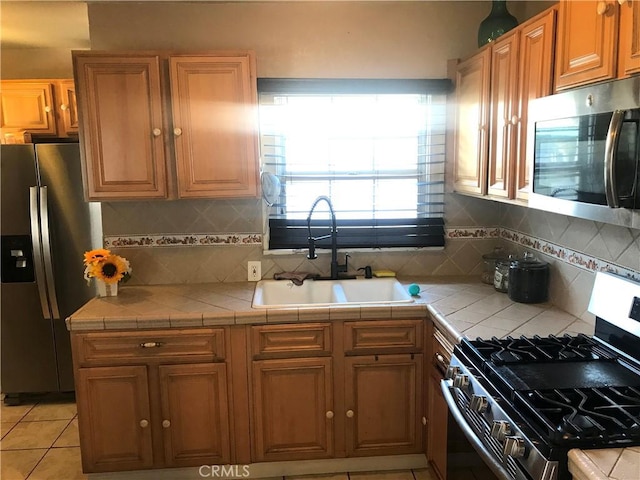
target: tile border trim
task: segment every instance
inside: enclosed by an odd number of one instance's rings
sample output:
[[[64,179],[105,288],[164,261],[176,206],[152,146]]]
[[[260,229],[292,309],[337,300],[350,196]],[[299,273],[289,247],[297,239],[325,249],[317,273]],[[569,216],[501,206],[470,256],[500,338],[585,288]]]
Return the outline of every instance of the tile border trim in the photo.
[[[445,229],[445,238],[451,240],[457,240],[464,239],[468,240],[498,238],[543,254],[586,271],[593,272],[601,271],[608,272],[640,282],[640,272],[595,257],[522,232],[506,228],[496,227],[459,227],[455,228]]]
[[[105,248],[161,247],[186,246],[255,246],[262,245],[262,234],[254,233],[224,233],[222,234],[169,234],[147,235],[133,235],[105,236],[103,240]]]

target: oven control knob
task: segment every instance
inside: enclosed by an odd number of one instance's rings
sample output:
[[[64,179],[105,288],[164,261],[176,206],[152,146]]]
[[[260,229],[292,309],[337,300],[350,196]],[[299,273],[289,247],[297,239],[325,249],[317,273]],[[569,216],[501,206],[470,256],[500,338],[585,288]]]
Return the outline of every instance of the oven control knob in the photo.
[[[479,413],[483,413],[487,411],[489,404],[487,397],[482,395],[477,395],[473,394],[471,398],[470,403],[470,409],[475,412]]]
[[[492,425],[490,435],[494,438],[500,441],[504,441],[506,436],[512,433],[510,424],[506,421],[494,421]]]
[[[449,366],[447,369],[445,376],[446,379],[451,379],[455,377],[459,372],[460,374],[460,367],[456,366]]]
[[[524,456],[525,452],[525,446],[524,441],[521,437],[517,436],[508,435],[505,437],[505,441],[503,450],[503,454],[515,458],[520,458]]]
[[[456,374],[453,379],[453,383],[454,387],[459,388],[465,388],[469,386],[469,376],[464,374]]]

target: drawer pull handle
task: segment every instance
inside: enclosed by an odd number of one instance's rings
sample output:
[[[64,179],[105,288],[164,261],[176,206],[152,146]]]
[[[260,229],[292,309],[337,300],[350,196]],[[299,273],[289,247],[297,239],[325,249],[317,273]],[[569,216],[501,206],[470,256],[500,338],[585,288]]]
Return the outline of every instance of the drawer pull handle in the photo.
[[[165,428],[169,428],[171,424],[169,420],[166,419],[162,421],[162,427]]]
[[[141,428],[147,428],[149,424],[148,420],[144,419],[142,419],[139,423]]]
[[[142,348],[158,348],[163,346],[164,344],[164,342],[144,342],[139,344],[139,346]]]

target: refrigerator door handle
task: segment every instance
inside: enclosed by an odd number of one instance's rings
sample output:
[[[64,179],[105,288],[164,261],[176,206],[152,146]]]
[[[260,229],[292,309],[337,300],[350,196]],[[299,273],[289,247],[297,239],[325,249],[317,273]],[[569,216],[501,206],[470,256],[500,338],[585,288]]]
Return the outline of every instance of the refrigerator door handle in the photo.
[[[42,311],[44,319],[51,320],[51,314],[49,308],[49,303],[47,297],[47,291],[44,267],[42,255],[41,232],[39,218],[39,195],[38,187],[33,186],[29,188],[30,194],[30,210],[29,208],[31,231],[31,237],[33,250],[35,278],[39,296]]]
[[[44,265],[46,280],[47,292],[52,315],[54,320],[59,320],[60,316],[56,292],[51,249],[51,242],[48,209],[48,194],[46,185],[40,188],[40,218],[42,245],[42,257],[44,261]]]

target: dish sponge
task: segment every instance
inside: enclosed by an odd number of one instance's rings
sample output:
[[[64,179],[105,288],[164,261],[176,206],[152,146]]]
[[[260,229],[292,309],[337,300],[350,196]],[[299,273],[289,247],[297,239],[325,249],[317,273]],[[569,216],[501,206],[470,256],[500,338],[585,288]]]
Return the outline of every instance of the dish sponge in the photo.
[[[383,269],[385,270],[374,270],[372,274],[376,277],[395,277],[396,273],[394,271]]]

